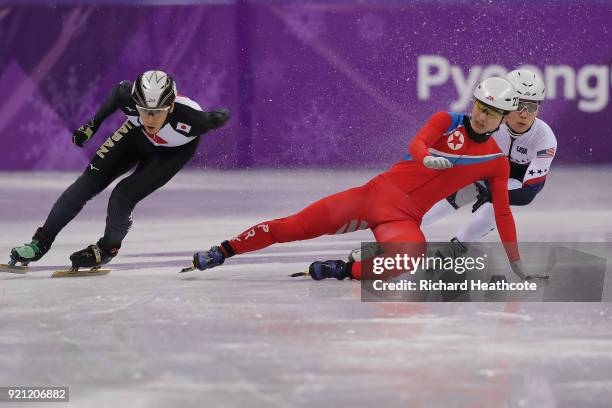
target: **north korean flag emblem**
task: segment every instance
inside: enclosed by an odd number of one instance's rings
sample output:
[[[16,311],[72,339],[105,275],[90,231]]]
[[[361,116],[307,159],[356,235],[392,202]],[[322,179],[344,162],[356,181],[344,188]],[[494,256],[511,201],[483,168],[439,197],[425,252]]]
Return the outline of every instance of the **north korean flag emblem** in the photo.
[[[178,122],[176,128],[178,130],[182,132],[189,133],[190,129],[191,131],[191,126],[187,124],[180,122]]]
[[[462,147],[463,147],[465,141],[464,139],[464,135],[459,131],[455,131],[449,135],[447,139],[447,145],[454,151],[458,150]]]

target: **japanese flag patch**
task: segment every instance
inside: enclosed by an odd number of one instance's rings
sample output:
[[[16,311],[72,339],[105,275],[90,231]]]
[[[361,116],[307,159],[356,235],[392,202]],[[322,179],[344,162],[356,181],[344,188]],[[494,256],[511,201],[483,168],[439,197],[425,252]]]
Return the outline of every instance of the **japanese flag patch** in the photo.
[[[187,124],[180,122],[178,122],[176,126],[176,129],[182,132],[189,133],[190,129],[191,131],[191,126]]]

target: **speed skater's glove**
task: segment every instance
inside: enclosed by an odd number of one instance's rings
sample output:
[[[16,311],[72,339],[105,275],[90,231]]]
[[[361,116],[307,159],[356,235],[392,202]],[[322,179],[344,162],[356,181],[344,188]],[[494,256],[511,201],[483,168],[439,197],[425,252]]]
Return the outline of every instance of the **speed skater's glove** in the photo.
[[[523,280],[542,279],[548,279],[550,275],[538,274],[528,274],[528,273],[521,260],[511,261],[510,265],[512,270],[519,278]]]
[[[477,190],[477,198],[476,202],[472,205],[472,213],[474,213],[483,205],[488,202],[492,202],[492,195],[488,183],[482,184],[478,182],[473,183]]]
[[[93,120],[90,120],[89,122],[83,125],[74,131],[73,135],[72,140],[75,145],[79,147],[83,147],[86,142],[93,137],[97,129],[95,127]]]
[[[213,129],[218,128],[224,125],[228,120],[230,116],[229,110],[225,109],[216,109],[208,112],[209,117],[208,119],[210,128]]]
[[[447,159],[443,157],[427,156],[423,159],[423,163],[425,167],[438,170],[447,169],[453,167],[452,163]]]

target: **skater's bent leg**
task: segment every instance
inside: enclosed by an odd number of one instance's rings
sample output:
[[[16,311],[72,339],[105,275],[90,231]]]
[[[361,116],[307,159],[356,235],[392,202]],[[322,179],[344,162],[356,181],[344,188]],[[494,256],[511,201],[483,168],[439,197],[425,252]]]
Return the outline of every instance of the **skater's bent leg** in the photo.
[[[460,242],[468,243],[477,241],[492,231],[496,228],[495,218],[492,203],[485,203],[474,213],[468,225],[463,228],[456,236]]]
[[[423,217],[421,225],[427,226],[433,224],[449,215],[453,213],[461,207],[473,202],[478,198],[478,191],[474,184],[469,184],[458,191],[452,194],[445,199],[441,200],[434,205]]]
[[[222,245],[226,256],[259,250],[267,247],[275,243],[280,243],[311,239],[322,235],[349,232],[366,227],[367,223],[363,219],[362,208],[368,189],[367,185],[340,192],[322,199],[310,205],[299,212],[293,215],[260,223],[248,229],[229,241],[225,241]]]
[[[171,180],[189,161],[193,157],[198,145],[196,140],[185,145],[171,148],[159,147],[157,153],[143,160],[132,174],[121,181],[112,192],[108,203],[106,225],[104,235],[101,241],[106,248],[113,249],[119,249],[132,224],[132,213],[138,203]]]
[[[57,235],[81,210],[86,202],[103,190],[115,179],[129,170],[135,163],[138,157],[135,151],[132,137],[124,137],[125,133],[135,128],[126,121],[121,128],[105,141],[80,177],[62,193],[53,206],[43,226],[37,229],[30,243],[11,249],[11,259],[20,262],[30,262],[39,260],[50,248]]]
[[[61,230],[80,212],[87,201],[88,201],[100,192],[110,183],[105,180],[99,180],[94,177],[88,177],[87,172],[82,175],[70,186],[60,196],[53,206],[42,228],[43,231],[50,237],[54,239]]]
[[[132,224],[132,212],[136,204],[123,194],[123,189],[115,188],[112,193],[108,203],[106,224],[103,239],[104,245],[108,248],[119,249],[123,240],[127,234]]]
[[[418,257],[426,253],[427,246],[425,237],[420,228],[418,222],[411,220],[401,220],[380,224],[372,229],[377,241],[382,243],[383,256],[388,257],[392,257],[398,254],[406,254],[412,257]],[[351,276],[355,279],[362,279],[362,262],[353,262],[350,267]]]
[[[113,172],[107,173],[89,168],[70,186],[63,192],[53,206],[42,228],[45,234],[54,239],[57,235],[82,209],[87,202],[102,191],[114,180],[129,169],[132,164],[122,169],[115,168]]]
[[[104,153],[96,154],[80,177],[64,191],[53,206],[42,228],[45,234],[53,240],[62,229],[77,215],[88,201],[106,188],[111,182],[134,166],[137,158],[133,153],[133,143],[129,137],[118,138],[113,134],[112,147],[108,147],[110,138],[104,143]],[[131,125],[124,129],[132,129]]]

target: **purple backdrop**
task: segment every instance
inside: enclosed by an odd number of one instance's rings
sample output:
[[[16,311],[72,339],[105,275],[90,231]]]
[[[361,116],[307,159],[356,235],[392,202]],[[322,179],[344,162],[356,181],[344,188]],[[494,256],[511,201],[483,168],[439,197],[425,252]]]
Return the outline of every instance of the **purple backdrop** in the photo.
[[[612,53],[612,2],[531,2],[521,5],[510,3],[467,2],[456,5],[435,2],[359,1],[292,2],[243,0],[195,5],[14,5],[0,8],[0,86],[5,96],[0,104],[0,136],[4,146],[0,155],[0,169],[80,169],[121,118],[119,113],[109,119],[85,151],[71,145],[71,132],[94,113],[114,83],[155,67],[174,74],[180,91],[207,108],[226,106],[234,113],[227,128],[207,134],[192,165],[227,168],[250,166],[281,167],[329,166],[386,166],[399,159],[413,134],[435,110],[467,110],[470,90],[479,79],[527,64],[539,69],[548,84],[548,98],[540,116],[551,125],[559,140],[557,161],[567,163],[610,162],[610,93]]]

